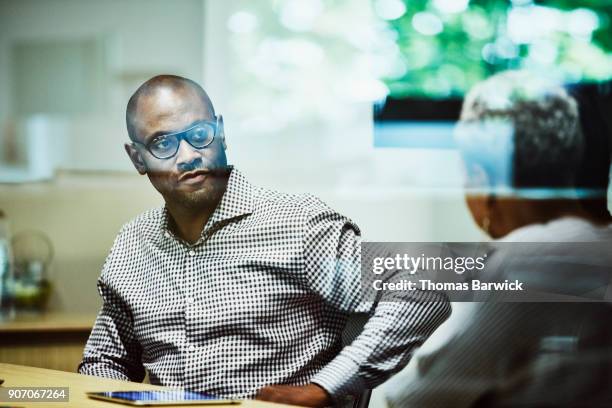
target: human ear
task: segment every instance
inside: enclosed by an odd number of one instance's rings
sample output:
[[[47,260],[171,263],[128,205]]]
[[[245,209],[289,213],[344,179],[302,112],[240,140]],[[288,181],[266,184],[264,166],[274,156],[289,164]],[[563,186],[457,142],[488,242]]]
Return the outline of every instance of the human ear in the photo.
[[[484,204],[485,208],[485,213],[486,215],[482,222],[487,226],[482,228],[487,232],[487,234],[493,238],[498,238],[499,236],[498,232],[500,224],[502,224],[503,212],[500,212],[498,201],[494,193],[490,192],[487,196]]]
[[[146,174],[146,166],[143,159],[140,153],[133,144],[129,143],[125,143],[124,147],[126,152],[128,155],[134,166],[140,175]]]
[[[489,216],[488,210],[486,202],[487,198],[481,194],[466,194],[465,199],[468,208],[471,214],[474,221],[483,231],[487,233],[488,224],[487,220]]]
[[[219,115],[218,120],[218,135],[221,141],[224,150],[228,149],[227,148],[225,135],[224,128],[223,119],[222,115]]]

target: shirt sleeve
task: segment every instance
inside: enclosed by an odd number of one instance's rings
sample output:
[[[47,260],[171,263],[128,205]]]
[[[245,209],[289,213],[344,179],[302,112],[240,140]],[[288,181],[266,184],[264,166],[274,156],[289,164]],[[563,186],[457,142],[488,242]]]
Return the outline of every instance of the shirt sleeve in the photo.
[[[104,265],[102,274],[97,283],[98,291],[103,300],[103,304],[96,320],[92,331],[85,347],[83,358],[78,368],[78,373],[128,381],[141,382],[145,376],[145,371],[141,361],[142,350],[134,334],[132,316],[124,301],[106,280],[107,273],[112,270],[118,252],[121,252],[121,232]]]
[[[398,298],[396,293],[386,292],[378,299],[366,299],[361,288],[361,241],[359,228],[348,219],[328,208],[321,206],[309,214],[304,235],[304,253],[306,273],[309,286],[333,307],[347,313],[370,313],[361,333],[335,357],[332,361],[313,377],[312,381],[325,389],[334,399],[339,400],[346,395],[357,395],[380,384],[406,365],[413,353],[450,314],[450,305],[442,294],[431,292],[417,292]],[[402,276],[397,276],[392,280],[399,280]]]
[[[471,407],[482,397],[492,391],[512,390],[514,386],[527,383],[532,374],[525,363],[535,355],[540,334],[549,330],[548,323],[556,305],[543,309],[540,303],[495,304],[477,303],[469,308],[470,314],[461,316],[462,322],[449,329],[452,335],[436,350],[416,357],[414,370],[408,381],[400,375],[393,377],[384,387],[384,392],[390,407],[418,406],[439,407]],[[564,405],[563,402],[542,405],[549,406]],[[517,339],[516,333],[522,333],[521,338]]]

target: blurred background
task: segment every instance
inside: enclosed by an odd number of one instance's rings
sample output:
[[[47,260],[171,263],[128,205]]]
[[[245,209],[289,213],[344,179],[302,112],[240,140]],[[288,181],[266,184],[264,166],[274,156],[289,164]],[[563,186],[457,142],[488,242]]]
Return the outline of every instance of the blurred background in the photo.
[[[137,175],[122,147],[128,139],[123,118],[128,98],[142,82],[157,74],[168,73],[189,77],[204,86],[225,120],[229,158],[253,183],[286,192],[312,193],[359,224],[367,241],[477,241],[485,238],[474,224],[463,200],[461,161],[452,136],[464,94],[477,82],[506,69],[526,68],[566,83],[594,86],[603,110],[612,113],[610,98],[612,71],[611,0],[553,1],[509,0],[260,0],[106,0],[0,0],[0,205],[5,241],[13,239],[14,253],[39,283],[42,275],[47,286],[31,289],[30,309],[47,311],[47,324],[36,318],[11,326],[15,333],[61,326],[73,335],[76,354],[100,305],[95,284],[105,258],[121,225],[142,211],[163,203],[146,178]],[[16,356],[16,348],[0,359]],[[20,289],[27,300],[27,284]]]

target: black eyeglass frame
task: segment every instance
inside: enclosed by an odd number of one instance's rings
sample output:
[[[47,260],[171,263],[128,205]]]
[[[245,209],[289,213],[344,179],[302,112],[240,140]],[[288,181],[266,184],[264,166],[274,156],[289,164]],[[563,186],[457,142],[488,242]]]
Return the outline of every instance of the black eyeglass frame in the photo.
[[[222,122],[221,115],[219,115],[214,117],[215,121],[205,120],[199,121],[187,129],[180,131],[159,135],[153,138],[148,142],[146,144],[138,141],[132,141],[132,144],[139,144],[145,147],[146,150],[157,159],[164,160],[172,158],[177,154],[182,140],[184,140],[192,147],[199,150],[203,149],[211,145],[218,134]],[[187,134],[203,124],[210,125],[213,129],[213,137],[204,145],[200,146],[196,146],[187,138]],[[176,138],[177,141],[175,151],[170,156],[160,157],[153,152],[151,148],[152,144],[161,138],[167,138],[170,137]]]

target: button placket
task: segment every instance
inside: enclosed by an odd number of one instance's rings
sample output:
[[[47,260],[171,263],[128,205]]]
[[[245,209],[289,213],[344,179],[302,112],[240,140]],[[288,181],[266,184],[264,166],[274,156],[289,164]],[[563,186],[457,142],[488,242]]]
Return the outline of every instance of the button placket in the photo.
[[[184,297],[185,335],[185,351],[187,360],[192,361],[196,361],[194,354],[200,355],[201,351],[200,345],[194,327],[194,319],[197,319],[197,315],[195,303],[195,298],[193,292],[197,285],[193,279],[197,279],[198,248],[200,241],[194,245],[187,248],[185,266],[185,273],[186,283],[191,282],[195,284],[185,284]],[[199,370],[191,364],[186,364],[187,371],[183,374],[187,377],[195,375]]]

